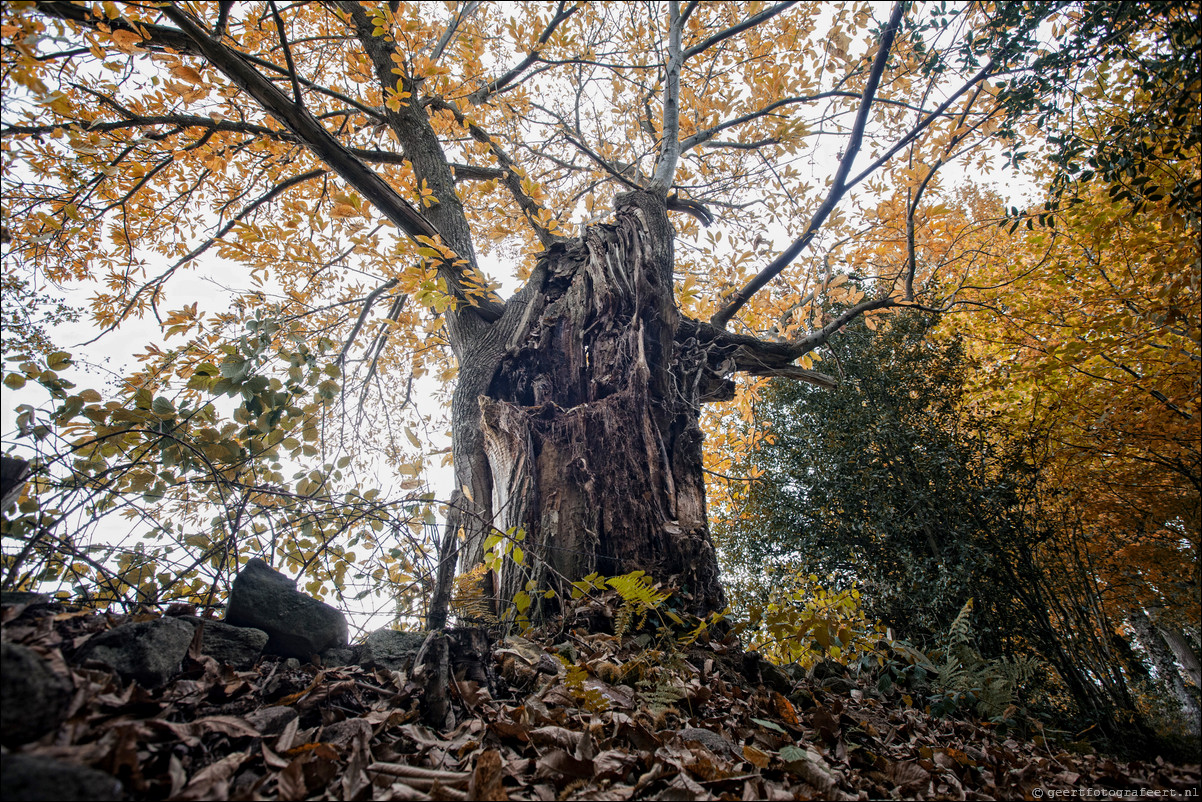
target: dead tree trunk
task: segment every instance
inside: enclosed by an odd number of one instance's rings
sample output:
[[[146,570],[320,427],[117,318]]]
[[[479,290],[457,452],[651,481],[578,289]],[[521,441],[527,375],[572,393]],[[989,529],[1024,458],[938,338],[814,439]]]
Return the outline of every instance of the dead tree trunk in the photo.
[[[557,243],[541,255],[527,289],[510,301],[500,322],[464,356],[453,406],[456,470],[462,489],[452,517],[452,531],[463,530],[463,568],[482,562],[484,538],[491,532],[523,532],[524,566],[507,562],[493,589],[503,605],[532,579],[538,589],[563,591],[566,584],[594,571],[611,576],[642,568],[655,579],[675,585],[686,603],[698,613],[722,608],[725,603],[706,519],[699,410],[715,375],[706,354],[680,333],[681,319],[673,295],[673,235],[663,199],[643,192],[620,197],[614,224],[591,226],[581,239]]]

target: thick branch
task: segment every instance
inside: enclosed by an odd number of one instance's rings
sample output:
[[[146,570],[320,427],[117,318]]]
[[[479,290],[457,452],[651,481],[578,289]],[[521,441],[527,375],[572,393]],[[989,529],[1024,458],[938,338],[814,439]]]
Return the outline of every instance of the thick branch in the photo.
[[[710,320],[715,326],[724,327],[738,310],[758,291],[788,266],[808,245],[848,189],[847,177],[862,144],[864,131],[872,104],[889,56],[905,7],[904,2],[896,2],[893,8],[889,22],[882,33],[878,49],[868,76],[857,116],[854,122],[849,140],[830,187],[827,197],[812,217],[802,235],[731,298]]]
[[[358,191],[386,217],[409,236],[437,237],[439,233],[424,217],[379,176],[355,156],[306,110],[293,102],[270,81],[244,61],[237,52],[211,39],[202,27],[187,14],[174,6],[163,8],[163,14],[177,24],[209,62],[258,102],[263,109],[291,131],[320,159]]]
[[[684,60],[681,47],[682,29],[693,4],[682,15],[676,0],[669,0],[670,17],[663,106],[662,130],[659,154],[651,183],[648,190],[654,194],[665,196],[672,183],[681,151],[679,137],[679,102],[681,69]]]
[[[371,62],[382,91],[390,100],[384,111],[387,122],[401,144],[405,154],[413,168],[415,179],[429,188],[436,202],[426,212],[443,238],[466,266],[460,267],[445,261],[439,265],[439,275],[453,294],[467,303],[458,307],[447,317],[452,346],[458,354],[472,340],[482,334],[478,321],[495,322],[503,312],[503,305],[490,294],[482,299],[467,279],[467,272],[476,266],[471,231],[460,199],[455,190],[455,179],[441,142],[428,117],[426,106],[418,97],[422,81],[404,73],[398,82],[396,69],[406,61],[392,40],[374,35],[375,25],[363,6],[348,0],[335,4],[349,21],[365,53]]]

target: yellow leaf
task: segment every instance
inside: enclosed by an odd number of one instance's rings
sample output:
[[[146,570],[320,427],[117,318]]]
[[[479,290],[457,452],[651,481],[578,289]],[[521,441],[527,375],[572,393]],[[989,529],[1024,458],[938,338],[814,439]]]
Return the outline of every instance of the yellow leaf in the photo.
[[[170,70],[170,74],[174,77],[192,84],[198,84],[204,82],[201,74],[195,69],[186,65],[177,65]]]
[[[141,43],[142,37],[136,32],[129,30],[117,30],[111,34],[112,39],[119,49],[129,52],[133,47]]]

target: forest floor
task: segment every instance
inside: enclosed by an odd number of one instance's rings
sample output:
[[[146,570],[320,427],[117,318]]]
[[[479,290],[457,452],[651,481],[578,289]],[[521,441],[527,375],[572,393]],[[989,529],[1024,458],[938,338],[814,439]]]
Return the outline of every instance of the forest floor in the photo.
[[[192,649],[176,679],[151,691],[93,666],[71,665],[71,654],[90,636],[131,618],[80,610],[5,625],[4,638],[25,644],[71,675],[77,690],[64,726],[18,752],[91,766],[121,779],[129,799],[220,800],[388,800],[533,799],[542,800],[1043,799],[1068,796],[1185,798],[1199,787],[1199,766],[1155,760],[1119,760],[1076,743],[1071,749],[1043,737],[1025,738],[984,721],[933,716],[900,691],[882,693],[876,679],[832,668],[796,679],[742,651],[732,637],[701,638],[690,644],[651,631],[625,637],[565,626],[495,643],[483,664],[450,683],[453,720],[442,730],[423,724],[421,680],[401,671],[369,671],[357,665],[328,668],[266,656],[251,670],[238,671]]]

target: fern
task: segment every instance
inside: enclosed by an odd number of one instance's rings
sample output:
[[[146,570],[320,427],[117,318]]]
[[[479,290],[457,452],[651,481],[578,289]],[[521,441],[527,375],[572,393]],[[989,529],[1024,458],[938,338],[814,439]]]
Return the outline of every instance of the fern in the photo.
[[[649,612],[657,609],[670,596],[669,592],[657,589],[643,571],[639,570],[623,575],[609,578],[606,583],[617,591],[623,602],[615,622],[615,634],[620,638],[629,631],[636,631],[642,627]],[[633,628],[629,625],[637,614],[638,620]]]
[[[654,676],[637,682],[640,700],[655,717],[673,706],[686,696],[686,692],[678,686],[671,682],[671,675],[667,672],[656,672]]]
[[[583,709],[592,713],[598,713],[605,712],[609,707],[609,702],[598,688],[587,688],[584,683],[588,676],[588,672],[586,668],[569,663],[561,657],[567,669],[564,683]]]
[[[486,593],[487,574],[488,568],[481,564],[455,578],[450,605],[452,613],[463,622],[495,624],[499,621],[492,608],[491,600]]]
[[[968,645],[972,640],[971,622],[969,617],[973,606],[973,599],[969,598],[949,627],[948,637],[950,642],[953,646]]]
[[[943,661],[937,668],[934,684],[944,695],[933,707],[936,713],[945,714],[968,703],[983,717],[993,720],[1008,717],[1013,710],[1020,689],[1034,678],[1042,665],[1036,658],[1022,655],[1012,658],[985,659],[976,649],[969,616],[972,609],[971,597],[950,625],[947,635]]]

